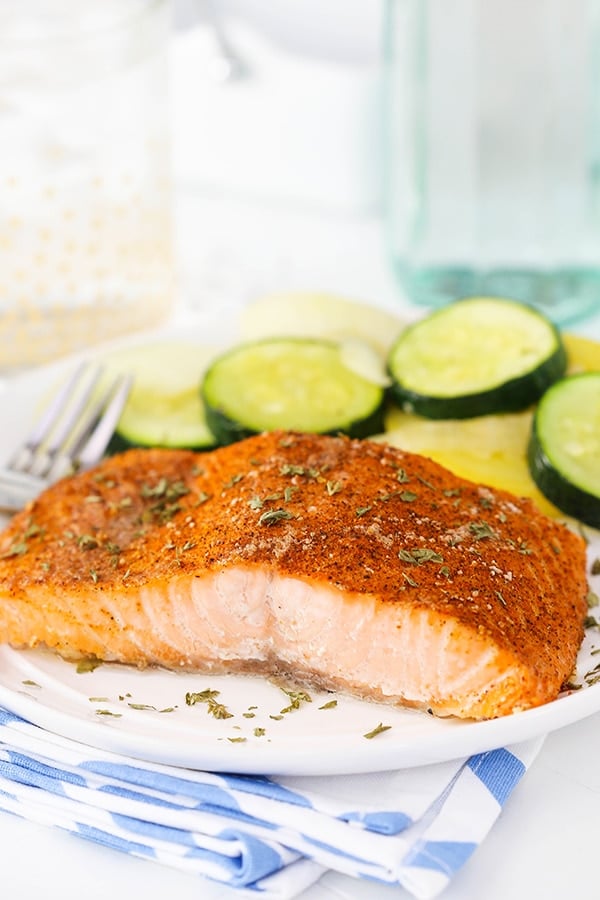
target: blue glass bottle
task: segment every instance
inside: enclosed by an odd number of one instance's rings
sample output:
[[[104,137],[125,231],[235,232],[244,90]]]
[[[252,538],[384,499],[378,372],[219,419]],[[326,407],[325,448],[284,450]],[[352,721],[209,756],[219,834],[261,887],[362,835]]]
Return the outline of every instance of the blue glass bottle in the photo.
[[[387,0],[386,35],[386,224],[389,249],[402,290],[413,303],[434,307],[468,295],[501,295],[532,303],[560,324],[573,323],[600,309],[600,0]]]

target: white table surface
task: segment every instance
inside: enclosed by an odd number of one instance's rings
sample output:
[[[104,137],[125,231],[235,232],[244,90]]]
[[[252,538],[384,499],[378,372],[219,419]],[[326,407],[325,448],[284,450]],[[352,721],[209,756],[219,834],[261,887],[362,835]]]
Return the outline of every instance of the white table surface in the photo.
[[[186,308],[199,312],[216,305],[226,317],[250,297],[270,290],[305,289],[328,290],[403,310],[385,260],[380,223],[377,219],[355,219],[288,211],[207,198],[186,189],[181,192],[177,215],[183,296]],[[443,896],[445,900],[564,900],[596,900],[600,895],[600,877],[595,870],[600,834],[600,713],[549,736],[534,765],[512,795],[489,836]],[[235,893],[151,862],[137,860],[66,834],[0,813],[0,869],[3,896],[15,900],[42,897],[46,900],[93,900],[142,896],[146,900],[199,900],[235,900]],[[302,900],[400,900],[409,896],[403,891],[329,874],[302,896]],[[584,331],[600,336],[600,312]]]

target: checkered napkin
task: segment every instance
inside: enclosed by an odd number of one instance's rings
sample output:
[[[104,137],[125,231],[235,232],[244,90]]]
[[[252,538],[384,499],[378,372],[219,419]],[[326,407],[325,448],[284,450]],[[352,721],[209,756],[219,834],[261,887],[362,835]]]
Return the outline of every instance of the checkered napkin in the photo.
[[[437,896],[487,835],[503,805],[541,747],[541,740],[476,755],[468,759],[398,771],[352,776],[271,778],[210,773],[147,763],[89,747],[50,733],[0,708],[0,808],[38,823],[52,825],[135,856],[150,859],[238,888],[242,896],[260,895],[265,900],[283,900],[296,896],[329,869],[355,877],[402,885],[418,899]]]

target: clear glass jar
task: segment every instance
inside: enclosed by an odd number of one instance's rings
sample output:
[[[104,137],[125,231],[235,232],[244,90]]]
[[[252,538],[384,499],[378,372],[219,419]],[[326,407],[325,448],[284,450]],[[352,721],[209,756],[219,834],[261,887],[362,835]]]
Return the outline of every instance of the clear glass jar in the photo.
[[[386,103],[387,233],[392,260],[404,292],[413,302],[434,307],[466,295],[501,295],[530,302],[560,323],[573,322],[600,308],[600,1],[594,0],[387,0]]]
[[[170,160],[168,122],[167,48],[170,31],[170,4],[163,0],[0,0],[0,369],[29,365],[162,321],[171,307],[174,286],[171,226]]]

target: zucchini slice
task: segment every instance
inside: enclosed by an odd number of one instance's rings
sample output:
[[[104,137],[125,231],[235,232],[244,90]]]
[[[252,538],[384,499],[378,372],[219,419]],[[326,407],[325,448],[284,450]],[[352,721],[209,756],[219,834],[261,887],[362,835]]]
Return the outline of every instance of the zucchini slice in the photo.
[[[404,410],[434,419],[461,419],[500,412],[516,412],[534,404],[550,385],[565,373],[566,353],[560,334],[552,322],[536,310],[519,302],[501,298],[474,297],[460,300],[433,313],[405,329],[391,349],[387,364],[392,380],[391,390],[393,398]]]
[[[305,292],[284,292],[263,296],[244,307],[240,315],[240,336],[244,343],[275,337],[304,337],[341,341],[359,339],[372,347],[385,359],[393,342],[405,326],[405,322],[395,314],[375,305],[327,293]]]
[[[556,506],[565,513],[592,527],[600,528],[600,372],[590,372],[570,376],[560,380],[545,393],[536,409],[528,450],[528,463],[533,478],[542,493]]]
[[[214,349],[178,340],[167,340],[133,346],[116,351],[102,358],[101,362],[110,377],[112,371],[130,372],[133,376],[133,387],[109,447],[111,453],[131,447],[158,447],[202,450],[215,446],[215,438],[207,424],[199,390],[200,382],[209,362],[215,357]]]
[[[343,432],[355,437],[363,437],[379,432],[383,427],[384,387],[347,367],[341,345],[333,341],[308,338],[273,338],[266,340],[238,345],[214,361],[205,375],[201,390],[208,424],[220,443],[229,443],[259,432],[281,429],[320,433]]]
[[[216,444],[215,438],[207,424],[196,384],[196,395],[170,404],[170,408],[158,413],[150,407],[131,406],[123,411],[118,427],[110,443],[109,449],[111,453],[122,451],[130,447],[144,447],[203,450],[213,448]]]

